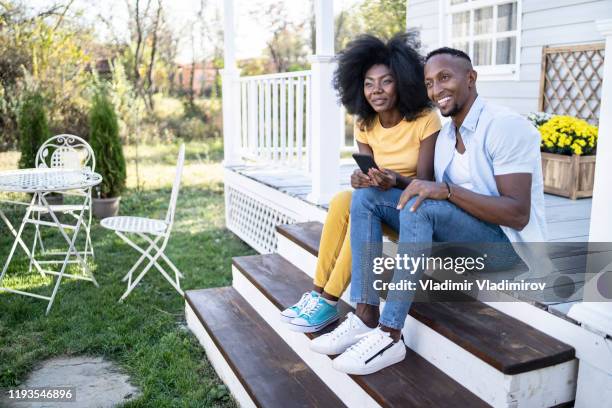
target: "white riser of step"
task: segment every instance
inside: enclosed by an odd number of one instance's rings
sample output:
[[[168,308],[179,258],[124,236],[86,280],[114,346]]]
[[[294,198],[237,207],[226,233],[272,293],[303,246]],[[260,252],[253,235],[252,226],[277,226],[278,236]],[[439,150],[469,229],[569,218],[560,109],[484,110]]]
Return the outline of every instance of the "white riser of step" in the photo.
[[[538,407],[549,407],[574,399],[577,374],[577,359],[554,366],[515,375],[506,375],[415,319],[409,315],[406,320],[404,334],[406,345],[469,390],[488,403],[496,407],[513,407],[517,406]],[[316,257],[302,247],[278,233],[278,253],[303,271],[312,278],[316,265]],[[342,299],[348,303],[349,289],[343,294]],[[534,389],[538,390],[537,394],[532,393]],[[245,297],[250,303],[251,299]],[[259,311],[258,307],[252,306]]]
[[[557,365],[515,375],[506,375],[409,315],[406,319],[403,334],[406,345],[456,381],[488,403],[495,407],[548,407],[560,404],[574,399],[577,375],[578,363],[576,359]]]
[[[256,405],[247,392],[207,332],[191,307],[186,302],[185,309],[186,320],[189,328],[192,331],[206,351],[206,356],[221,379],[227,386],[233,396],[241,408],[256,408]]]
[[[317,258],[299,245],[290,240],[281,234],[277,233],[278,242],[277,245],[277,252],[295,266],[307,274],[310,278],[314,279],[314,275],[316,270]],[[351,304],[350,299],[350,283],[346,291],[342,294],[341,299],[346,303]]]
[[[309,347],[309,338],[303,333],[290,331],[280,319],[280,312],[236,267],[232,265],[232,285],[274,330],[327,385],[348,407],[381,407],[378,403],[364,390],[347,375],[333,369],[331,359],[327,356],[311,351]]]

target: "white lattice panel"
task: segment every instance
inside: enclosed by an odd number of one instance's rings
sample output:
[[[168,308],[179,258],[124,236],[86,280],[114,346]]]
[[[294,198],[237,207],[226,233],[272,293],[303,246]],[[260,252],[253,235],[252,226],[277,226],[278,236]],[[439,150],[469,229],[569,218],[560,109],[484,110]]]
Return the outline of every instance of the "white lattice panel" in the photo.
[[[276,252],[277,246],[276,232],[275,227],[281,224],[287,224],[296,223],[295,219],[277,209],[274,209],[263,201],[236,189],[231,186],[226,186],[227,226],[230,229],[251,246],[261,253],[271,253]]]

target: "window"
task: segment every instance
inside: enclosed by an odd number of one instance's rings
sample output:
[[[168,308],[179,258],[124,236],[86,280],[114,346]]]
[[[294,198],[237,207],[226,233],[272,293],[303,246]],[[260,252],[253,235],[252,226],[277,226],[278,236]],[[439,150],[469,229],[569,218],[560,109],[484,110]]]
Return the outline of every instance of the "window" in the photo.
[[[470,55],[474,65],[483,79],[518,79],[520,48],[520,0],[446,0],[447,20],[446,44],[454,48],[461,49]]]

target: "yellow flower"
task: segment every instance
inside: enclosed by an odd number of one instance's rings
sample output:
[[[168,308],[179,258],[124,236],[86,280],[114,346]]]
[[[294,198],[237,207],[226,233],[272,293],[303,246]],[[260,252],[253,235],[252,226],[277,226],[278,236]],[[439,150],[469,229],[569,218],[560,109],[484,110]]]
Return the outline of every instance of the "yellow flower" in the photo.
[[[597,145],[598,128],[590,124],[583,120],[564,115],[554,115],[551,119],[544,123],[538,128],[541,135],[541,150],[568,155],[576,154],[577,155],[592,154]]]

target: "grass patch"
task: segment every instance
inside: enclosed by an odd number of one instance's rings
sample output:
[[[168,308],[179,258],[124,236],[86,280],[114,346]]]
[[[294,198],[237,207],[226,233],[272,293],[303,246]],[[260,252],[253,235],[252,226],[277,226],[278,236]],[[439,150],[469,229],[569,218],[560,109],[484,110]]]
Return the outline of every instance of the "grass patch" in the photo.
[[[41,300],[0,292],[0,388],[18,386],[37,362],[47,358],[63,355],[86,355],[102,356],[118,363],[129,373],[133,381],[143,392],[142,398],[124,405],[128,407],[174,407],[235,406],[233,401],[210,365],[196,338],[188,331],[184,318],[184,301],[154,268],[122,304],[116,302],[127,287],[120,280],[139,256],[114,234],[101,228],[95,220],[91,233],[97,257],[90,264],[100,285],[97,289],[92,283],[67,279],[63,281],[49,316],[45,316],[46,303]],[[231,257],[255,253],[224,227],[224,208],[221,166],[218,162],[218,142],[189,144],[175,223],[166,253],[184,274],[182,285],[184,290],[229,285],[231,281]],[[178,145],[158,145],[139,148],[140,189],[136,189],[134,147],[125,148],[128,161],[128,190],[122,198],[121,213],[163,219],[168,204]],[[27,274],[28,262],[22,251],[18,251],[9,269],[9,275],[3,284],[47,294],[51,292],[51,281],[36,274]],[[0,227],[0,258],[3,263],[14,240],[2,223]],[[23,207],[3,205],[3,209],[13,224],[18,225],[23,214]],[[57,231],[44,229],[44,242],[51,247],[61,247],[63,242]],[[0,152],[0,162],[5,166],[16,154]],[[27,244],[32,242],[33,229],[27,228],[24,240]]]

